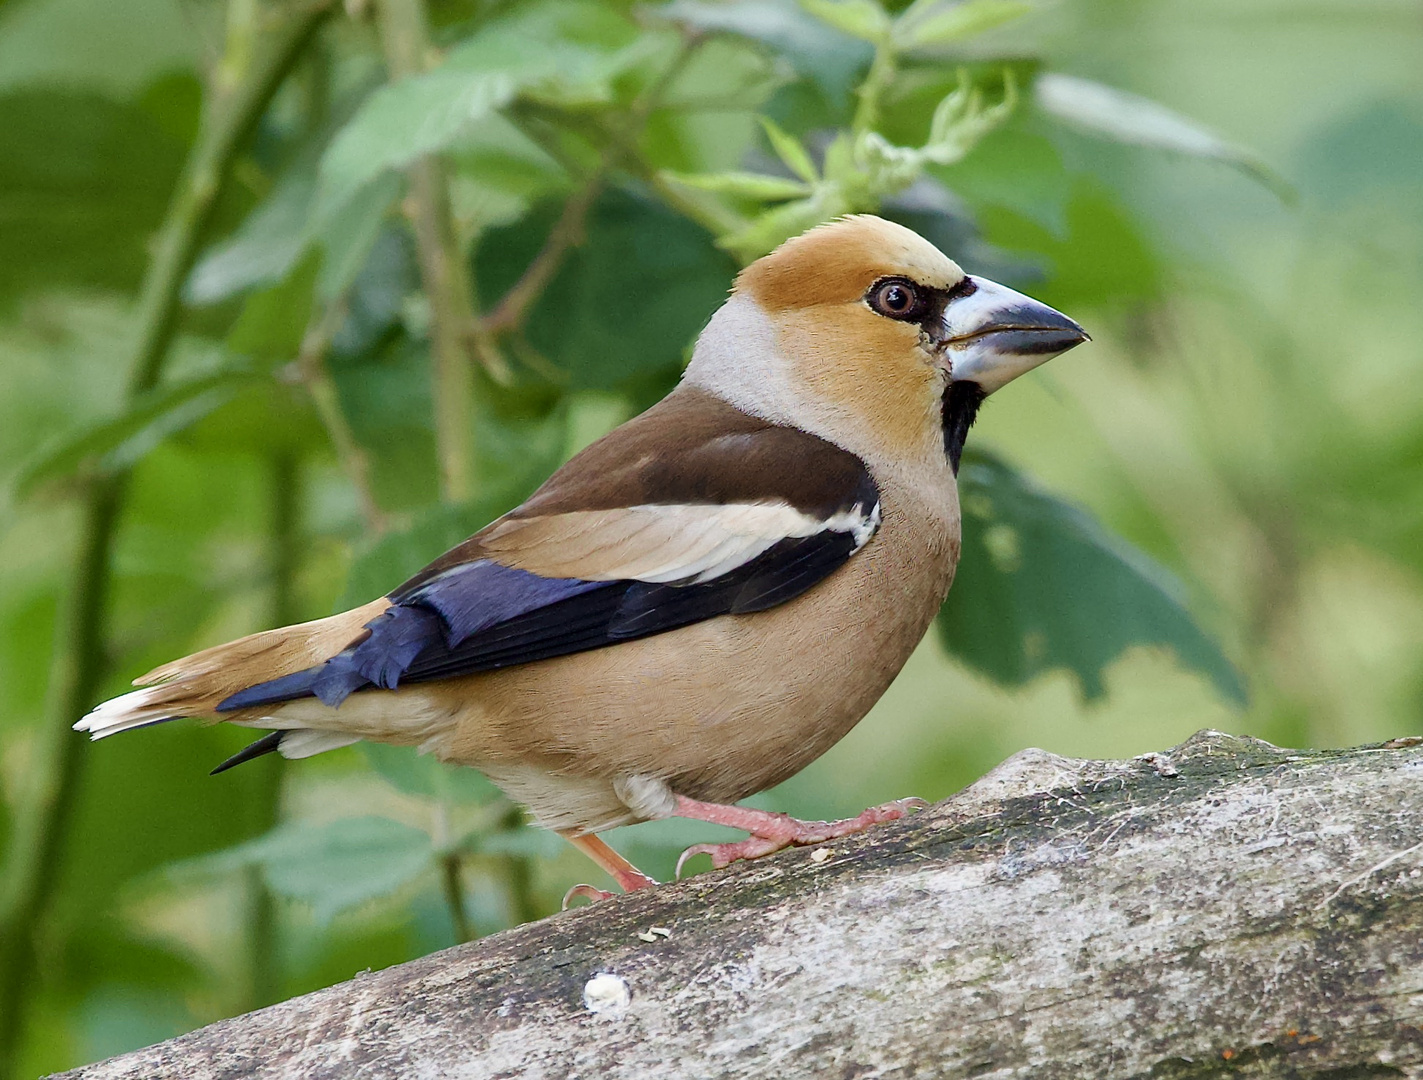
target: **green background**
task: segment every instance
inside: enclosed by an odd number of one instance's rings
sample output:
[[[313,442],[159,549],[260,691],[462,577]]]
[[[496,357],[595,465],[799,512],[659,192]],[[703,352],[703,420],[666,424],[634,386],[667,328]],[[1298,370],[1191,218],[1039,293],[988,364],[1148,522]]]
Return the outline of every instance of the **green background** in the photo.
[[[93,745],[67,730],[75,671],[95,676],[89,706],[157,663],[244,633],[367,601],[525,495],[563,459],[664,393],[740,262],[828,213],[878,209],[920,229],[969,269],[1026,290],[1082,321],[1095,340],[994,395],[973,432],[962,478],[967,523],[962,574],[938,626],[870,717],[819,762],[753,804],[811,817],[844,815],[904,794],[939,800],[1028,745],[1085,758],[1163,750],[1208,726],[1298,746],[1350,745],[1420,732],[1423,696],[1423,21],[1407,0],[1079,0],[905,5],[677,2],[669,7],[430,0],[423,75],[391,82],[389,11],[409,0],[338,8],[315,29],[225,166],[191,260],[178,260],[182,304],[155,386],[130,392],[145,317],[140,295],[195,146],[297,18],[300,5],[250,0],[0,1],[0,847],[6,894],[0,937],[0,1076],[31,1076],[96,1059],[546,913],[593,868],[555,838],[534,831],[480,778],[398,750],[362,748],[206,775],[247,733],[179,723]],[[470,319],[493,309],[580,203],[578,237],[517,325],[465,343],[469,485],[442,485],[430,349],[453,309],[422,286],[411,164],[433,151],[453,250],[463,262]],[[918,156],[903,177],[833,146],[868,131],[917,152],[962,72],[991,116],[952,154]],[[661,877],[684,845],[724,834],[675,820],[619,831],[612,842]],[[906,19],[873,116],[856,115],[856,97],[890,16]],[[122,493],[100,576],[78,570],[97,498]],[[1063,75],[1116,89],[1095,100]],[[1008,70],[1017,101],[999,115]]]

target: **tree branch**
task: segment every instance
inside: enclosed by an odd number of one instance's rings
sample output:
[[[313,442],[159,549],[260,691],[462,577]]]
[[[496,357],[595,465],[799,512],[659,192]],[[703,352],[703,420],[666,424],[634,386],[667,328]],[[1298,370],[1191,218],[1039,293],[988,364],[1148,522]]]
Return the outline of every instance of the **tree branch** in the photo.
[[[1126,761],[1077,761],[1026,750],[957,796],[913,818],[853,839],[802,849],[573,911],[209,1027],[152,1048],[67,1074],[73,1080],[294,1076],[623,1077],[1146,1077],[1423,1075],[1423,739],[1349,751],[1297,752],[1205,731],[1174,751]]]

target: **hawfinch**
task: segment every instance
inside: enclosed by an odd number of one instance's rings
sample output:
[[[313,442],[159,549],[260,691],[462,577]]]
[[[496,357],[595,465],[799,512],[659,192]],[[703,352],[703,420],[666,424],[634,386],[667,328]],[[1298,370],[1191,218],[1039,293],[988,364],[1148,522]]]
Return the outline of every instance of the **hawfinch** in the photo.
[[[811,230],[747,267],[701,335],[679,386],[659,403],[576,455],[527,500],[378,600],[332,617],[255,634],[164,665],[135,681],[142,688],[100,705],[74,726],[95,737],[189,715],[271,731],[217,771],[272,751],[297,759],[366,739],[417,747],[443,761],[473,766],[591,857],[626,890],[654,884],[595,835],[624,824],[681,815],[748,831],[744,842],[695,846],[717,865],[848,834],[905,814],[918,800],[901,800],[841,822],[808,822],[730,804],[791,777],[844,736],[881,696],[925,633],[950,588],[961,544],[956,475],[965,436],[987,394],[1088,337],[1076,322],[1028,297],[966,272],[913,231],[873,216],[852,216]]]

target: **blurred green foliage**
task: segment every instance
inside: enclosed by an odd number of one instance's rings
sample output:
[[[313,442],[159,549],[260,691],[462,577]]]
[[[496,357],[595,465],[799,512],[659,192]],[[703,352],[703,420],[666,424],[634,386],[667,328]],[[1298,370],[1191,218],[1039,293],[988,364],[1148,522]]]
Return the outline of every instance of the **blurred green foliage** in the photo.
[[[155,664],[253,630],[370,600],[525,496],[565,458],[665,393],[740,265],[809,225],[844,212],[877,211],[918,229],[966,267],[1042,297],[1087,324],[1096,341],[993,397],[964,457],[964,561],[938,626],[874,713],[823,760],[754,803],[812,817],[842,815],[909,792],[939,799],[1026,744],[1089,757],[1159,750],[1210,724],[1295,744],[1350,744],[1417,731],[1423,704],[1423,307],[1423,103],[1416,63],[1423,32],[1406,0],[1226,1],[683,0],[645,5],[585,0],[128,0],[10,0],[0,4],[0,859],[5,860],[0,962],[0,1076],[27,1076],[93,1059],[546,913],[589,868],[477,776],[401,749],[363,745],[287,766],[269,759],[210,779],[206,771],[246,742],[237,731],[179,723],[93,747],[78,742],[64,687],[97,700]],[[613,841],[655,875],[713,828],[674,820],[635,827]],[[245,92],[258,112],[213,176],[194,169]],[[257,84],[273,43],[308,18],[269,93]],[[451,498],[450,455],[466,455],[471,498]],[[159,342],[156,385],[133,379],[151,342]],[[189,250],[164,246],[187,206]]]

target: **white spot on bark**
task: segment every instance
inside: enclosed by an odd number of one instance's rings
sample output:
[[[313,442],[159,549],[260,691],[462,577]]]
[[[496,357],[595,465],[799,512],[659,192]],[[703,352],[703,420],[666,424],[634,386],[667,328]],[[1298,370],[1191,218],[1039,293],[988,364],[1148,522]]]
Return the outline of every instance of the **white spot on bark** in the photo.
[[[625,980],[616,974],[608,972],[599,972],[592,976],[585,985],[583,995],[584,1006],[592,1013],[612,1013],[619,1012],[627,1008],[631,1001],[631,992]]]

